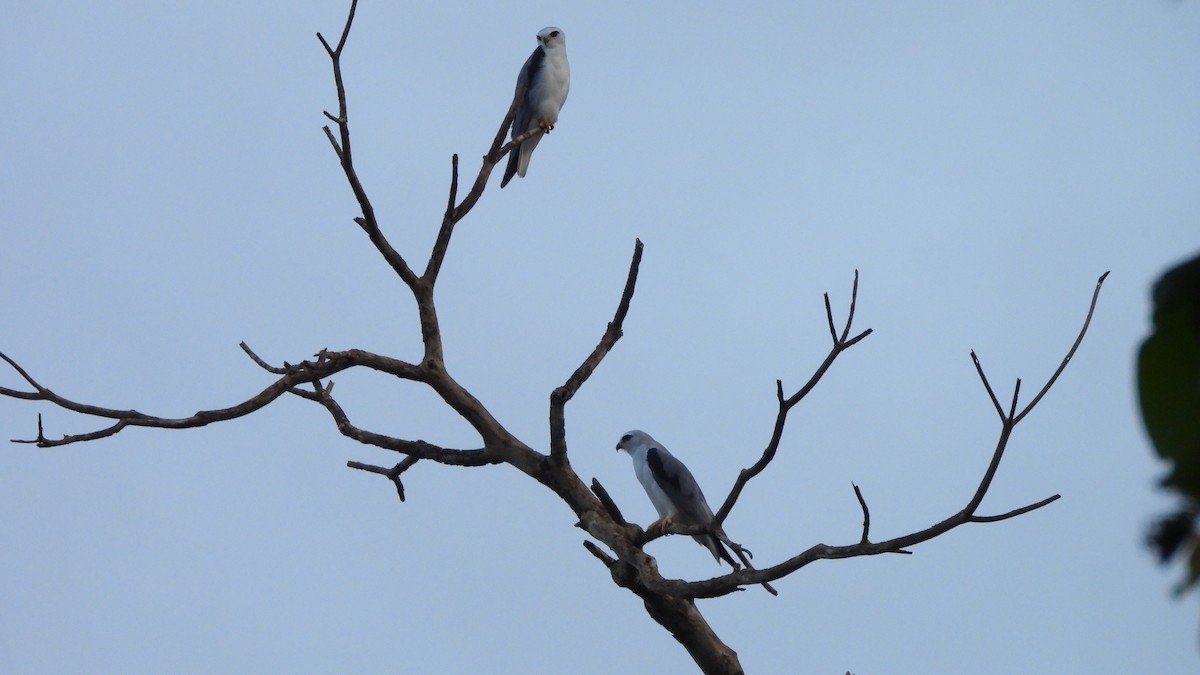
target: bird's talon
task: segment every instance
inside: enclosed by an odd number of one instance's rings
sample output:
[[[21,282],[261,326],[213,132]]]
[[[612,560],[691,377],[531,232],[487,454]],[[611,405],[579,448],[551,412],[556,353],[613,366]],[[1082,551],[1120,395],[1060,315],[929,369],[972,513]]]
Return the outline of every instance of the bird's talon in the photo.
[[[672,524],[672,516],[667,516],[649,525],[646,531],[649,534],[659,534],[663,535],[667,534],[667,530]]]

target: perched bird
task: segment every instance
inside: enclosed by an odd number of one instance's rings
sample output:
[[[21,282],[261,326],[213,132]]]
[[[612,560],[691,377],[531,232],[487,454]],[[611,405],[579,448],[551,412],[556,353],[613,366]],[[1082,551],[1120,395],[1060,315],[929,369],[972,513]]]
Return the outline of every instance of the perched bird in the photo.
[[[713,521],[714,515],[704,496],[700,487],[687,467],[650,436],[641,430],[632,430],[623,435],[616,446],[616,450],[624,450],[631,456],[636,475],[657,511],[661,520],[651,525],[647,530],[658,528],[665,530],[672,522],[687,525],[707,526]],[[692,535],[697,542],[709,549],[718,562],[723,559],[737,567],[721,542],[713,535]]]
[[[518,104],[512,124],[510,139],[535,129],[541,130],[512,150],[501,184],[501,189],[516,175],[525,177],[531,155],[543,135],[554,129],[560,110],[568,96],[570,77],[564,31],[555,27],[546,27],[537,34],[538,46],[525,62],[519,74],[516,86],[517,93],[524,89],[524,95]]]

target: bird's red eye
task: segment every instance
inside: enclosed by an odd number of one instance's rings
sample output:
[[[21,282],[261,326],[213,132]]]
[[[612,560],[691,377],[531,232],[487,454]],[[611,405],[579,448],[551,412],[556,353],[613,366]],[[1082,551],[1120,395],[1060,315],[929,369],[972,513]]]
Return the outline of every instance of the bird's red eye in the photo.
[[[628,442],[631,438],[632,437],[628,434],[624,435],[623,434],[621,441],[624,442]]]

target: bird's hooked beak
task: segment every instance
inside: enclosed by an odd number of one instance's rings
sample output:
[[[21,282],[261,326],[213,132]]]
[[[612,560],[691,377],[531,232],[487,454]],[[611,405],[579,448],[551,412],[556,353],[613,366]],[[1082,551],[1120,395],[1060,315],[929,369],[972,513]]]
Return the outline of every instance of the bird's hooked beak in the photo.
[[[616,445],[616,450],[619,451],[625,449],[623,445],[631,440],[631,434],[626,434],[622,436],[622,437]]]

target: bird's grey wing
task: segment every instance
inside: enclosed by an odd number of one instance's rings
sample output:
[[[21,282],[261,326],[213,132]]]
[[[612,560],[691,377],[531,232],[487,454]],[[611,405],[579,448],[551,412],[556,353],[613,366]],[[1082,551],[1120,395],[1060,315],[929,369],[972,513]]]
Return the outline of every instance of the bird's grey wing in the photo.
[[[711,523],[714,516],[698,484],[685,465],[664,449],[652,446],[647,453],[647,463],[656,482],[675,506],[677,513],[676,518],[683,523],[695,525],[707,525]],[[721,542],[714,535],[693,535],[693,539],[708,549],[717,561],[724,560],[736,569],[737,564]]]
[[[544,49],[539,45],[528,58],[520,71],[516,85],[514,95],[518,92],[524,90],[515,112],[511,127],[510,138],[514,138],[524,133],[529,129],[535,107],[533,103],[533,90],[545,58]],[[501,184],[501,189],[517,174],[521,146],[510,151],[508,162]]]
[[[689,524],[706,525],[712,520],[713,516],[700,487],[686,466],[663,448],[653,446],[647,453],[647,461],[656,482],[675,506],[680,516],[686,519]]]

